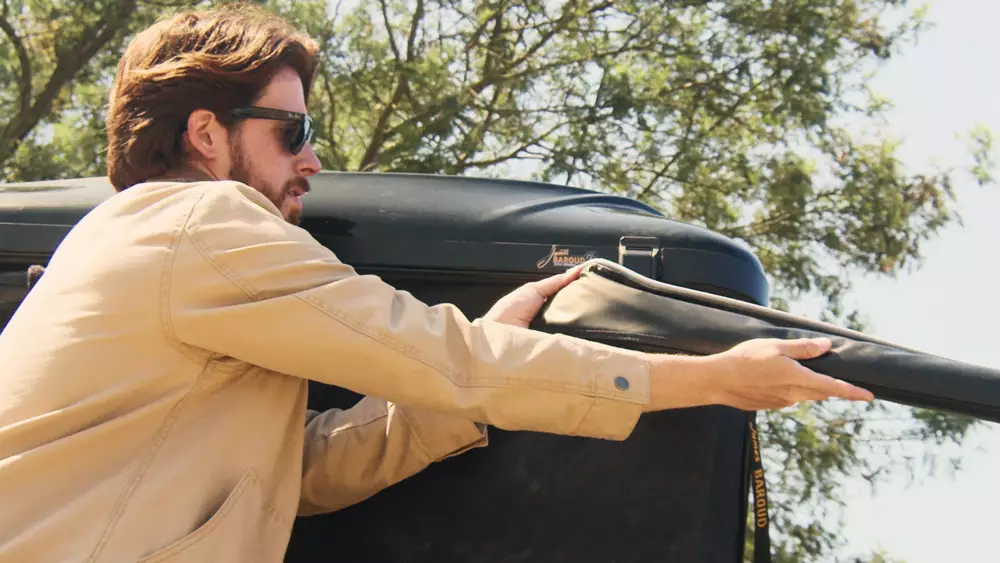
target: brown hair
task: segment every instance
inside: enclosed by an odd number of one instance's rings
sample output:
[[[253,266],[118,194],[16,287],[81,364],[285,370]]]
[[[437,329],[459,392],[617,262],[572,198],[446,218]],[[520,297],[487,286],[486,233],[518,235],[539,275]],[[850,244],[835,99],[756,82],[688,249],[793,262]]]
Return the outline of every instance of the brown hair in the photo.
[[[292,67],[301,77],[307,100],[314,73],[318,48],[314,41],[294,29],[286,21],[258,7],[241,3],[208,11],[185,11],[160,21],[140,33],[131,41],[118,65],[118,72],[109,102],[108,125],[108,175],[116,190],[120,191],[181,166],[185,158],[182,140],[188,117],[196,109],[209,109],[227,128],[233,124],[228,110],[252,103],[278,70]]]

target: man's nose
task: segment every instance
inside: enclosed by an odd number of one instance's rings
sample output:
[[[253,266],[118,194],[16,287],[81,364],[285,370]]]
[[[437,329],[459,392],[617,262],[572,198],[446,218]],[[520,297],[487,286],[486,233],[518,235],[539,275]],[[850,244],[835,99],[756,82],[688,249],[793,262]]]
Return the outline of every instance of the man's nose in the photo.
[[[299,158],[297,164],[297,173],[304,177],[314,175],[320,172],[322,168],[322,164],[309,143],[307,143],[299,154]]]

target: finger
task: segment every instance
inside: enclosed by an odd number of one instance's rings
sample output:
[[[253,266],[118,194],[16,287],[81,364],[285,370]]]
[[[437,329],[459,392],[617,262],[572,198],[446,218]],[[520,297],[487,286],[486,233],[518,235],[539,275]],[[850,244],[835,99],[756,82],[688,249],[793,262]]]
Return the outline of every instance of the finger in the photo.
[[[874,398],[874,394],[870,391],[836,378],[831,377],[803,368],[807,373],[809,380],[808,386],[818,392],[823,393],[830,397],[835,397],[847,400],[862,401],[871,402]]]
[[[573,281],[579,278],[583,266],[579,265],[563,273],[554,275],[532,283],[533,289],[541,296],[547,298],[553,295]]]
[[[783,340],[778,340],[775,344],[781,354],[794,359],[811,359],[822,355],[829,351],[832,347],[832,341],[828,338],[817,338],[809,339],[801,338],[803,339]]]
[[[586,264],[578,264],[564,273],[560,275],[562,277],[570,281],[576,280],[581,274]]]

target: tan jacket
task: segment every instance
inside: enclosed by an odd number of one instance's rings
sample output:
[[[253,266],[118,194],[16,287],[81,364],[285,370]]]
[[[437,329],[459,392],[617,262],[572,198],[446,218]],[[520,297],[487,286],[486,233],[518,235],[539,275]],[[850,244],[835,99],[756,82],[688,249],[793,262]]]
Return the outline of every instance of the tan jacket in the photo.
[[[271,202],[250,187],[233,182],[156,182],[132,187],[96,208],[66,237],[44,275],[0,337],[0,558],[3,562],[282,561],[295,515],[330,511],[355,503],[447,457],[487,443],[484,425],[620,440],[628,436],[648,399],[648,363],[637,353],[467,318],[452,306],[429,306],[371,276],[359,276],[300,228],[285,222]],[[370,397],[349,411],[306,413],[307,379],[338,385]],[[616,375],[629,379],[627,391],[615,387]]]

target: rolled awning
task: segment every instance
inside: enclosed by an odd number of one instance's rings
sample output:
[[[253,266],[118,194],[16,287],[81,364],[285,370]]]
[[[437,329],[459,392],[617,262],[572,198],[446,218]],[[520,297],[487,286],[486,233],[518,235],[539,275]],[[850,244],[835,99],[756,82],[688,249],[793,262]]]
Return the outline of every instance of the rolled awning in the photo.
[[[878,399],[916,407],[942,410],[1000,423],[1000,371],[927,353],[872,337],[862,333],[741,301],[655,281],[610,261],[599,259],[587,262],[579,279],[562,290],[549,301],[534,323],[534,329],[605,341],[644,339],[651,347],[690,354],[707,355],[725,351],[746,340],[762,338],[785,339],[827,337],[834,343],[826,355],[800,363],[815,371],[869,389]]]

